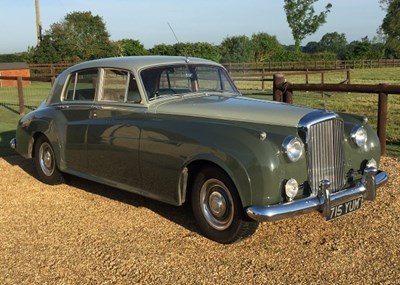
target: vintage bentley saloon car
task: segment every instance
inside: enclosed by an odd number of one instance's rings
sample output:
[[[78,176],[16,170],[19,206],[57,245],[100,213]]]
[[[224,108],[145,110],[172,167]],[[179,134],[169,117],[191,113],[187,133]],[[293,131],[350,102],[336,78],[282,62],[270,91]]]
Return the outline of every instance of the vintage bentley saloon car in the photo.
[[[174,205],[190,202],[200,231],[208,238],[223,243],[231,243],[253,233],[259,222],[277,220],[312,211],[318,211],[329,220],[357,210],[365,200],[374,200],[376,189],[387,181],[388,175],[378,169],[380,157],[380,145],[375,132],[363,117],[248,98],[241,95],[223,66],[205,59],[177,57],[145,56],[102,59],[79,64],[68,69],[59,75],[47,99],[34,111],[24,116],[19,122],[15,138],[10,143],[22,157],[33,158],[40,179],[47,184],[63,183],[65,174],[71,174],[159,200]]]

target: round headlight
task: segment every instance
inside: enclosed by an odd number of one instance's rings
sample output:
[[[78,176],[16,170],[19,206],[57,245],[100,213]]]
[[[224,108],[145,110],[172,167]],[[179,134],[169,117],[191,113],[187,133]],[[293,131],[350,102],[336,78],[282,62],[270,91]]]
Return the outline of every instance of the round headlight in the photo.
[[[285,153],[290,161],[295,162],[299,160],[302,155],[303,151],[303,145],[302,141],[298,138],[293,136],[289,136],[284,140],[283,145],[282,144]]]
[[[290,201],[294,199],[298,192],[298,184],[296,180],[292,178],[288,180],[285,185],[285,193],[289,200]]]
[[[367,135],[367,131],[365,130],[363,126],[356,126],[352,129],[351,136],[355,144],[359,147],[363,147],[366,145],[368,137]]]

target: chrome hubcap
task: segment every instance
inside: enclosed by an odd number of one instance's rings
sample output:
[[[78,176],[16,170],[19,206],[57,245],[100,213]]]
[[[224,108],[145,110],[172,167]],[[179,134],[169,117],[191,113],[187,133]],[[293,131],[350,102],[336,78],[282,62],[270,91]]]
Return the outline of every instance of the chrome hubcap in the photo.
[[[226,201],[222,195],[218,192],[214,192],[210,194],[209,201],[210,209],[213,215],[217,217],[221,217],[225,214],[226,210]]]
[[[232,197],[228,189],[223,182],[217,179],[208,179],[203,185],[200,192],[200,196],[201,208],[204,216],[208,224],[215,229],[220,230],[224,230],[228,228],[231,224],[233,220],[234,214],[234,206]]]
[[[55,166],[54,161],[54,154],[52,150],[50,145],[48,143],[44,143],[40,146],[39,155],[39,163],[42,171],[46,176],[50,176],[53,174]]]

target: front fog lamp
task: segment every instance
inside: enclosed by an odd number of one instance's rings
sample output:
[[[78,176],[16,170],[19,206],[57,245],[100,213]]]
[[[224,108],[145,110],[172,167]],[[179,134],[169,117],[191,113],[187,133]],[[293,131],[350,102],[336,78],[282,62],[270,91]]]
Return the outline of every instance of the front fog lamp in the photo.
[[[366,145],[368,137],[367,136],[367,132],[363,126],[356,126],[352,129],[351,136],[351,137],[354,143],[359,147],[363,147]]]
[[[298,138],[293,136],[288,136],[284,141],[282,145],[283,149],[287,156],[290,161],[295,162],[299,160],[302,155],[303,151],[303,145],[302,141]]]
[[[296,180],[292,178],[288,180],[285,185],[285,193],[289,201],[293,200],[296,195],[297,195],[298,191],[298,184]]]

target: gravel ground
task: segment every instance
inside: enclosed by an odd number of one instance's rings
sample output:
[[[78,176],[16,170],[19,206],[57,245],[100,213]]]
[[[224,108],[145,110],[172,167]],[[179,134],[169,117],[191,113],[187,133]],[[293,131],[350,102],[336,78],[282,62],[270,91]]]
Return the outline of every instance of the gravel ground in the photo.
[[[314,213],[272,223],[263,223],[251,237],[233,245],[222,245],[203,238],[198,232],[189,207],[174,207],[78,178],[71,178],[69,185],[48,186],[36,180],[31,161],[14,156],[0,159],[0,284],[236,284],[400,284],[400,194],[400,158],[384,158],[380,166],[391,174],[390,180],[378,193],[377,199],[373,202],[365,202],[359,211],[331,222],[324,221],[318,213]]]

